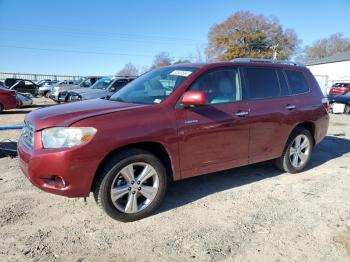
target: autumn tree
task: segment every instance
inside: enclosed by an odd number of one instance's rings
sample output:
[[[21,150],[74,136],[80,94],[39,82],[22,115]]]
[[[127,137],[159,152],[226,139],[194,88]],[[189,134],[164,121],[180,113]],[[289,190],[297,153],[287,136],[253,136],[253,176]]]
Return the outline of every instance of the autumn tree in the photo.
[[[173,58],[171,58],[168,52],[161,52],[155,55],[151,69],[153,69],[161,67],[168,66],[172,64]]]
[[[207,55],[210,60],[228,61],[234,58],[241,57],[272,58],[274,51],[278,59],[285,59],[291,56],[297,48],[300,41],[293,29],[284,29],[277,19],[273,17],[269,18],[259,15],[255,15],[249,12],[243,11],[235,13],[223,22],[224,23],[214,25],[210,30],[208,36],[208,46],[206,50]]]
[[[327,38],[323,38],[316,41],[310,46],[306,46],[303,54],[301,58],[302,60],[307,61],[318,59],[329,56],[348,51],[350,51],[350,40],[349,38],[345,38],[342,33],[335,33],[337,34],[333,34]]]
[[[139,71],[135,65],[131,63],[127,63],[122,70],[121,70],[115,75],[122,76],[137,76],[139,73]]]

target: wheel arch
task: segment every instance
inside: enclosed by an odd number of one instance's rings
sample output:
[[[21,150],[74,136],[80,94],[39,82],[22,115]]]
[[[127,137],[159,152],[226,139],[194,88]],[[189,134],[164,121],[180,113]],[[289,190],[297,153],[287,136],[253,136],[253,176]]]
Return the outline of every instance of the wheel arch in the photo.
[[[299,127],[299,128],[303,128],[307,130],[311,133],[313,140],[313,144],[315,144],[316,138],[316,127],[315,123],[314,123],[311,121],[306,121],[304,122],[299,123],[291,130],[290,135],[291,135],[295,129]]]
[[[149,152],[159,158],[166,170],[166,174],[169,181],[172,181],[174,177],[174,169],[172,163],[171,155],[170,154],[164,145],[158,142],[150,141],[143,142],[139,142],[122,146],[113,150],[106,155],[103,159],[99,165],[97,169],[91,186],[91,191],[94,186],[100,172],[104,165],[111,159],[118,154],[126,150],[133,149],[141,149]]]

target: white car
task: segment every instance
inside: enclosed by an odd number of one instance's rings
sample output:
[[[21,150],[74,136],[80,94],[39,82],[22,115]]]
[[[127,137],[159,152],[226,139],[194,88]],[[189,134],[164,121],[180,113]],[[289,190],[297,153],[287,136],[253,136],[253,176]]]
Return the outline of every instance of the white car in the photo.
[[[42,86],[40,86],[38,90],[38,94],[44,96],[49,97],[52,92],[54,87],[60,85],[60,86],[69,85],[73,84],[75,82],[72,80],[66,80],[62,81],[52,81],[49,83],[47,83]]]

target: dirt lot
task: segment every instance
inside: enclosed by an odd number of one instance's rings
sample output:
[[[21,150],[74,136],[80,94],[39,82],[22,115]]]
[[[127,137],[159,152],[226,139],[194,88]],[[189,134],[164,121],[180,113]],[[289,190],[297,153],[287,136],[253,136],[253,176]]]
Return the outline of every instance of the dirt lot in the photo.
[[[0,261],[52,261],[56,260],[83,261],[105,260],[122,261],[203,261],[215,260],[254,261],[350,261],[350,116],[332,115],[329,134],[322,143],[315,148],[311,165],[307,171],[294,175],[279,172],[269,163],[244,167],[178,182],[169,186],[168,194],[160,211],[151,217],[135,222],[126,224],[114,221],[105,215],[95,204],[93,198],[88,198],[86,205],[82,199],[70,199],[45,193],[34,187],[25,179],[18,167],[17,160],[6,157],[0,159]],[[0,115],[0,125],[22,124],[24,114],[30,109],[21,110]],[[6,138],[16,139],[18,132],[0,132],[0,141]],[[42,98],[38,103],[46,103]]]

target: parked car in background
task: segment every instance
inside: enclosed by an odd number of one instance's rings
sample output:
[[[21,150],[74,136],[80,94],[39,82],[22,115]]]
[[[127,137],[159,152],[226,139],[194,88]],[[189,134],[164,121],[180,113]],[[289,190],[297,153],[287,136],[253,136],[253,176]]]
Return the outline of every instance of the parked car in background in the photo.
[[[19,81],[23,79],[15,78],[6,78],[4,82],[4,85],[8,88],[9,88]]]
[[[34,83],[33,81],[29,80],[18,80],[15,84],[8,88],[11,90],[14,90],[20,93],[25,93],[30,94],[34,96],[37,96],[38,94],[38,90],[39,86]]]
[[[49,79],[44,79],[46,80],[40,80],[35,82],[39,87],[44,85],[45,84],[49,83],[47,84],[49,84],[53,81]]]
[[[350,92],[346,92],[346,93],[342,95],[328,96],[329,104],[330,102],[330,107],[329,111],[332,113],[341,113],[350,114]]]
[[[33,103],[33,99],[28,95],[23,94],[19,93],[16,94],[18,95],[16,95],[18,107],[24,107],[31,106]]]
[[[5,110],[13,109],[17,107],[18,103],[17,102],[16,96],[16,92],[3,87],[0,87],[0,113],[4,111]]]
[[[350,83],[335,83],[331,88],[328,95],[333,96],[339,95],[343,95],[350,91]]]
[[[99,80],[93,85],[89,88],[84,88],[76,89],[69,91],[66,97],[67,102],[73,102],[77,101],[93,99],[98,98],[108,98],[127,84],[137,77],[118,77],[110,78],[106,77],[108,78],[103,78]]]
[[[49,97],[52,92],[53,88],[57,85],[64,85],[73,84],[74,82],[73,80],[69,81],[67,80],[63,81],[59,81],[56,80],[48,82],[43,85],[39,87],[39,95]]]
[[[90,87],[92,85],[98,80],[103,77],[93,76],[88,76],[90,77],[85,77],[80,80],[78,85],[74,83],[73,84],[65,85],[56,85],[53,89],[51,94],[49,97],[53,100],[57,102],[65,101],[65,96],[63,100],[62,98],[62,94],[60,99],[59,100],[60,93],[63,93],[62,92],[75,89],[80,88]]]
[[[278,62],[273,60],[242,59],[235,62],[177,65],[157,69],[144,74],[122,88],[108,99],[97,99],[72,103],[35,110],[26,116],[24,130],[19,140],[18,147],[21,168],[31,183],[47,192],[70,197],[87,197],[92,190],[95,199],[108,215],[120,221],[133,221],[149,215],[159,207],[164,197],[168,182],[268,160],[275,160],[277,167],[286,172],[295,173],[302,172],[310,161],[314,145],[318,144],[326,135],[329,121],[328,104],[321,91],[315,78],[307,68],[287,61]]]

